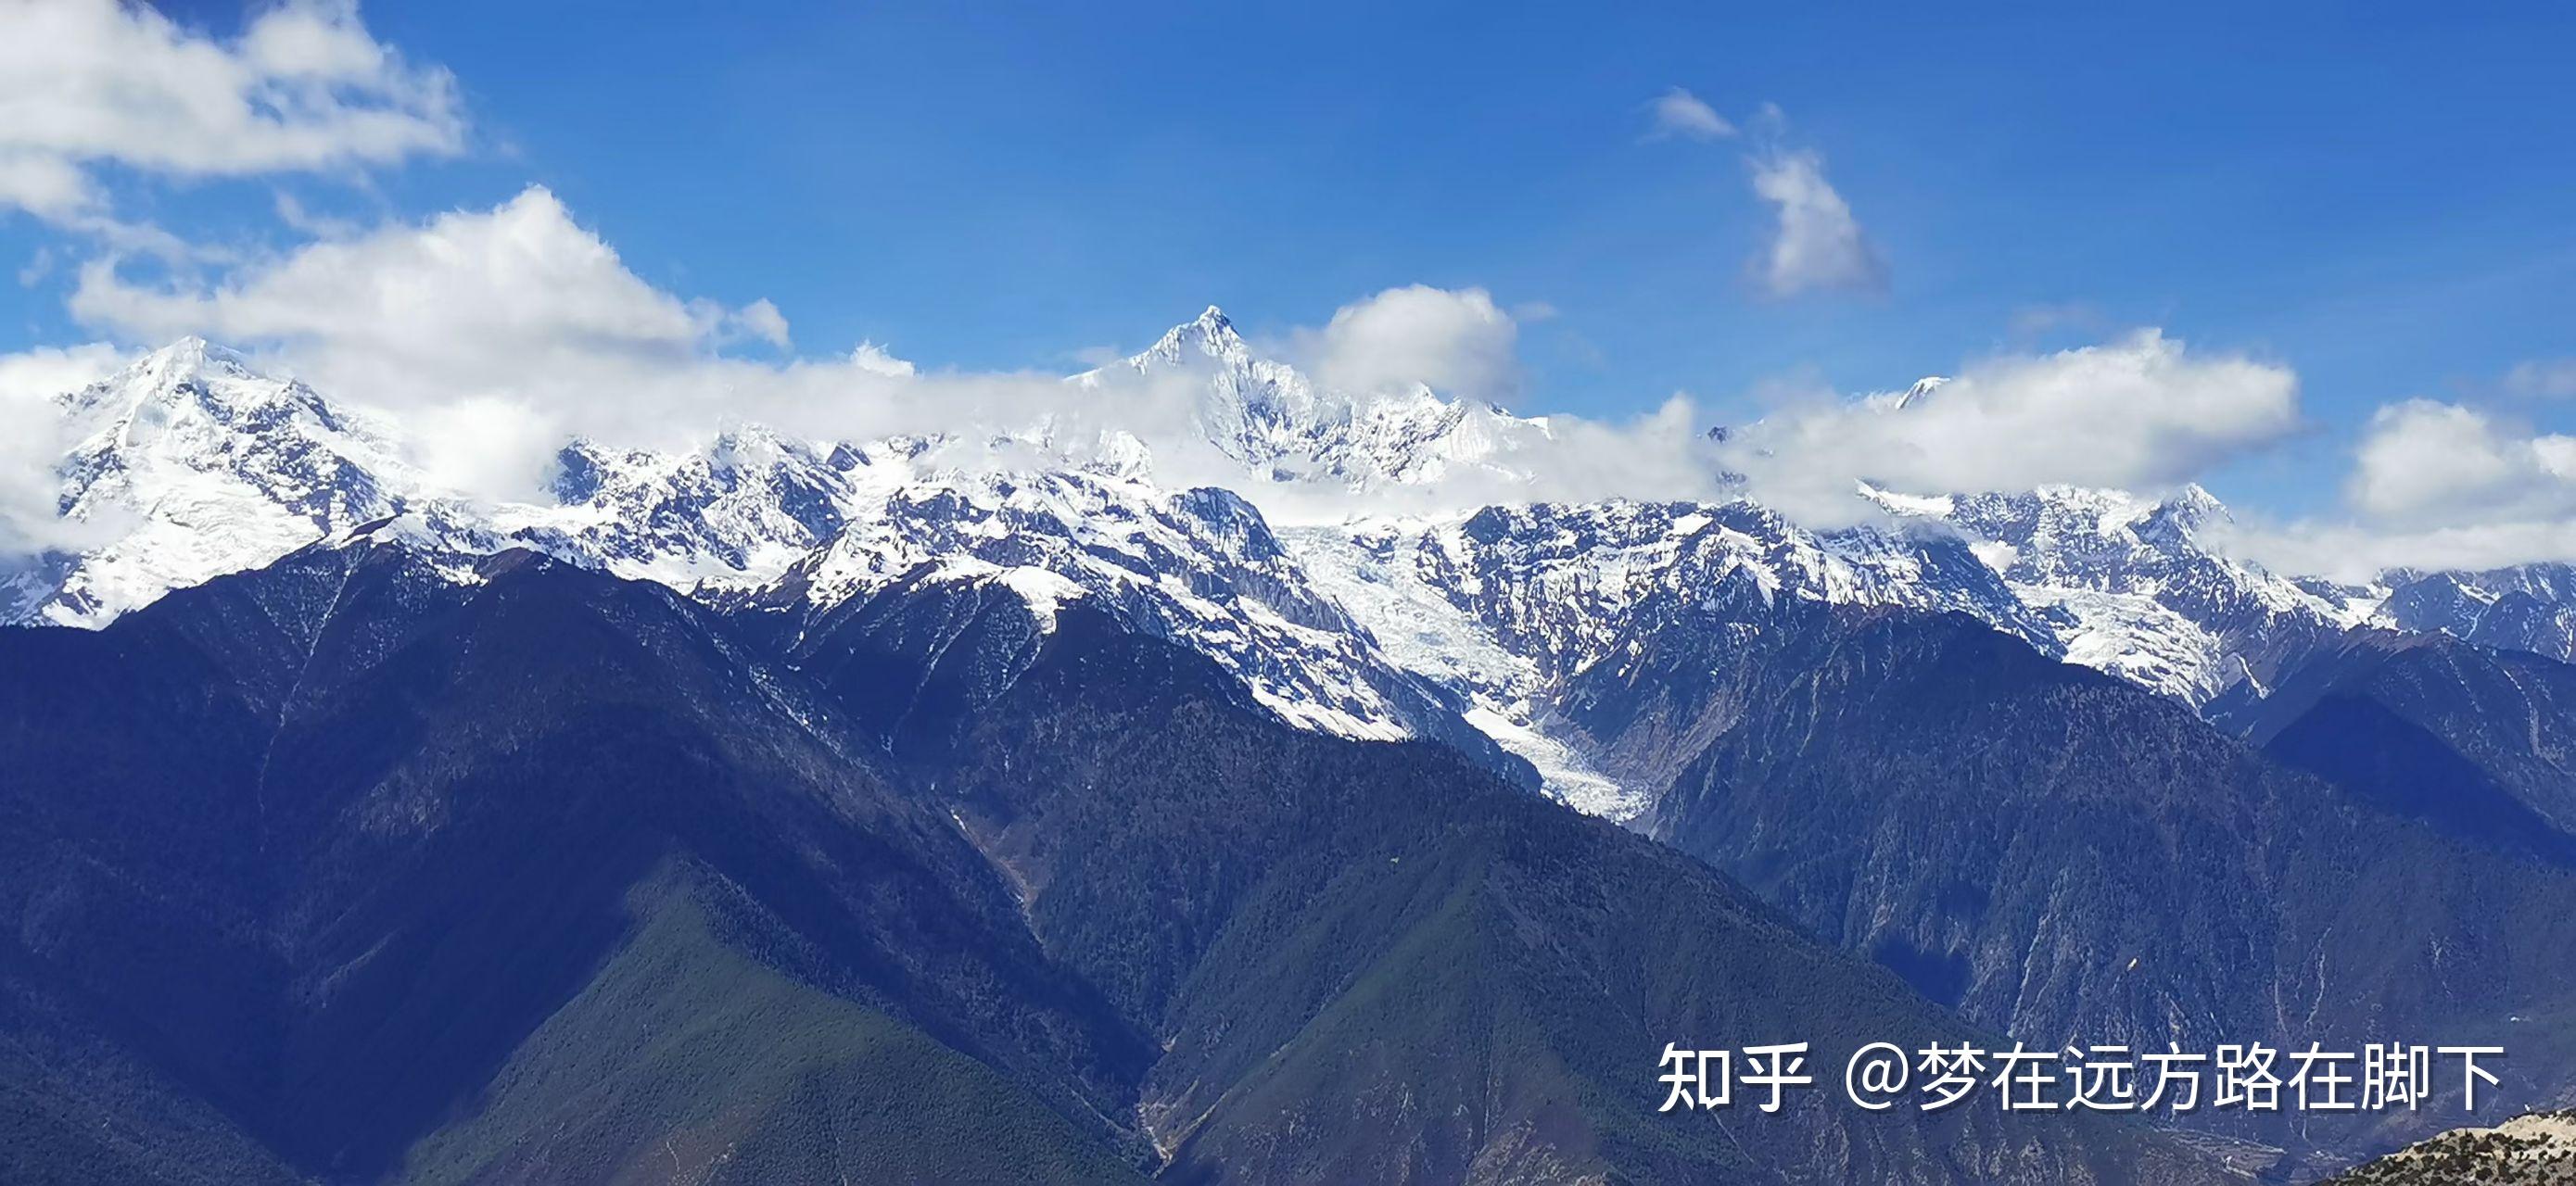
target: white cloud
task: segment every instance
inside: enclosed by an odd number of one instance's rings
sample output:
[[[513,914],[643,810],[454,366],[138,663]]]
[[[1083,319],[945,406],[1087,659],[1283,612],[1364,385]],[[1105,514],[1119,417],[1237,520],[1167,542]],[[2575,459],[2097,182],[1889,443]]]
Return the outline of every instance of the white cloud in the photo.
[[[2461,516],[2552,514],[2576,510],[2576,437],[2516,431],[2471,408],[2423,399],[2380,408],[2355,454],[2355,467],[2346,487],[2348,501],[2360,512],[2394,522],[2417,522]]]
[[[1972,363],[1929,395],[1900,407],[1892,400],[1845,401],[1817,394],[1781,399],[1766,417],[1736,433],[1723,452],[1728,464],[1746,475],[1756,495],[1799,517],[1829,524],[1862,514],[1852,494],[1858,481],[1917,495],[2019,489],[2054,483],[2150,488],[2180,483],[2228,457],[2278,440],[2298,426],[2298,383],[2291,370],[2238,355],[2195,355],[2183,343],[2148,328],[2109,343],[2046,354],[2002,354]]]
[[[2278,572],[2316,576],[2363,585],[2394,569],[2479,571],[2534,562],[2576,560],[2576,521],[2542,519],[2399,528],[2356,520],[2308,520],[2278,525],[2221,526],[2203,537],[2212,547],[2258,562]]]
[[[515,498],[537,498],[539,484],[551,474],[555,457],[572,433],[560,419],[544,407],[519,398],[497,395],[470,395],[417,407],[404,416],[405,443],[425,472],[450,488]]]
[[[1649,103],[1651,123],[1650,139],[1675,138],[1708,141],[1730,138],[1739,133],[1735,126],[1686,89],[1674,87]]]
[[[2505,377],[2503,386],[2508,394],[2524,397],[2543,398],[2576,398],[2576,358],[2525,361],[2512,368]]]
[[[104,261],[85,266],[70,306],[80,321],[141,345],[193,332],[246,348],[337,397],[405,420],[427,468],[460,489],[535,497],[555,445],[570,433],[652,447],[692,446],[725,422],[758,422],[814,439],[859,439],[966,427],[1046,424],[1056,446],[1077,450],[1115,430],[1153,443],[1156,473],[1174,483],[1242,481],[1193,431],[1199,380],[1179,372],[1107,367],[1093,385],[1069,384],[1054,374],[922,372],[873,342],[836,357],[765,359],[727,353],[748,337],[783,342],[786,317],[762,301],[736,309],[673,294],[644,281],[547,191],[533,187],[502,205],[315,241],[282,256],[236,265],[211,281],[135,280]],[[2275,437],[2295,420],[2295,379],[2285,370],[2232,356],[2200,357],[2151,331],[2103,347],[1977,362],[1935,397],[1900,413],[1834,402],[1793,403],[1722,448],[1700,434],[1698,413],[1681,398],[1630,424],[1550,416],[1547,439],[1511,459],[1530,484],[1478,473],[1420,497],[1443,509],[1491,499],[1717,496],[1722,469],[1742,471],[1786,510],[1850,516],[1858,478],[1912,490],[2009,488],[2050,481],[2145,485],[2181,479],[2226,452]],[[1288,334],[1291,350],[1326,386],[1356,393],[1399,392],[1419,383],[1466,398],[1503,400],[1517,386],[1516,323],[1485,291],[1414,286],[1389,289],[1339,309],[1324,326]]]
[[[1707,434],[1704,414],[1687,396],[1675,394],[1651,411],[1626,421],[1604,421],[1568,415],[1548,415],[1549,441],[1530,458],[1533,486],[1516,495],[1498,490],[1482,501],[1590,501],[1613,497],[1716,500],[1732,496],[1717,445]]]
[[[18,410],[80,388],[113,372],[121,362],[120,353],[107,343],[90,343],[69,347],[40,347],[13,354],[0,355],[0,406]],[[20,423],[12,416],[9,423]]]
[[[2547,560],[2576,560],[2576,436],[2536,432],[2477,409],[2425,399],[2385,406],[2375,414],[2357,447],[2344,491],[2348,516],[2243,531],[2227,543],[2233,549],[2285,571],[2314,572],[2349,580],[2365,580],[2389,568],[2489,568]]]
[[[729,315],[729,323],[739,332],[768,343],[781,350],[791,349],[791,343],[788,322],[776,305],[766,298],[759,298]]]
[[[710,346],[731,321],[747,316],[704,302],[683,302],[636,277],[606,244],[576,224],[551,192],[533,187],[492,211],[444,213],[419,226],[395,225],[356,238],[316,241],[284,257],[244,267],[215,287],[129,284],[110,261],[85,266],[70,305],[79,321],[147,342],[193,333],[236,344],[281,346],[336,387],[402,403],[415,390],[440,395],[511,390],[553,374],[582,377],[604,358],[627,363],[683,361]]]
[[[122,361],[119,351],[103,342],[64,348],[43,347],[0,356],[0,424],[9,428],[0,434],[0,559],[31,554],[51,547],[80,542],[73,536],[82,525],[58,518],[53,468],[72,443],[55,429],[64,422],[49,403],[55,396],[78,389],[112,373]]]
[[[1783,142],[1789,126],[1784,112],[1774,103],[1763,103],[1752,120],[1755,146],[1745,157],[1755,195],[1772,208],[1773,222],[1762,248],[1749,263],[1748,272],[1758,288],[1772,297],[1788,297],[1821,292],[1875,292],[1884,290],[1888,273],[1883,259],[1861,227],[1849,204],[1825,177],[1823,156],[1810,149],[1792,149]],[[1740,130],[1691,93],[1676,86],[1649,104],[1653,125],[1649,138],[1686,138],[1705,142],[1735,137]]]
[[[1242,469],[1206,443],[1195,424],[1205,377],[1183,369],[1105,368],[1088,384],[1054,374],[926,372],[871,341],[837,357],[773,359],[728,353],[749,339],[784,340],[786,317],[762,301],[736,309],[667,292],[645,281],[544,189],[531,188],[504,204],[313,241],[292,252],[223,269],[213,281],[135,279],[105,261],[85,266],[70,304],[78,320],[141,345],[195,333],[249,350],[261,364],[298,375],[333,397],[400,420],[420,465],[447,485],[485,495],[538,499],[556,447],[571,434],[648,447],[693,447],[726,423],[757,422],[815,440],[866,440],[893,434],[1044,426],[1049,448],[1081,456],[1124,433],[1150,443],[1158,481],[1246,485]],[[1288,334],[1292,350],[1326,385],[1358,394],[1403,391],[1418,383],[1469,398],[1503,398],[1517,384],[1516,323],[1484,290],[1389,289],[1339,309],[1325,325]],[[1628,424],[1550,417],[1549,438],[1515,461],[1537,475],[1534,484],[1474,473],[1443,489],[1404,492],[1426,508],[1452,509],[1491,499],[1717,495],[1718,470],[1684,400]],[[969,440],[947,459],[956,464],[1026,464],[1028,456]],[[1346,492],[1318,492],[1322,515],[1355,510]],[[1305,493],[1263,488],[1264,503]]]
[[[851,353],[850,360],[853,365],[865,371],[891,377],[910,377],[917,374],[917,367],[910,361],[895,356],[885,347],[873,341],[862,341]]]
[[[1419,384],[1476,399],[1505,399],[1518,387],[1517,324],[1481,287],[1456,290],[1414,285],[1389,289],[1339,309],[1323,329],[1299,334],[1297,348],[1326,388],[1358,393],[1389,392]]]
[[[0,147],[0,201],[53,221],[69,221],[90,210],[94,200],[91,184],[79,167],[66,159],[12,147]]]
[[[2254,521],[2213,542],[2281,571],[2364,582],[2392,569],[2486,569],[2546,561],[2576,561],[2576,435],[2546,432],[2486,409],[2416,398],[2377,409],[2354,448],[2340,513],[2283,522]]]
[[[0,200],[50,220],[107,232],[129,230],[108,217],[91,166],[107,161],[150,173],[187,178],[338,169],[462,151],[466,127],[452,77],[441,68],[412,66],[365,31],[351,3],[291,0],[257,13],[240,36],[225,42],[181,26],[148,5],[102,0],[15,0],[0,7]]]
[[[1886,287],[1886,267],[1843,198],[1824,177],[1822,156],[1812,151],[1774,149],[1749,158],[1755,195],[1774,206],[1775,223],[1768,241],[1752,263],[1753,275],[1764,291],[1779,298],[1817,292],[1875,292]]]
[[[761,360],[726,352],[747,339],[787,346],[787,318],[765,299],[737,308],[673,295],[642,279],[545,189],[532,187],[505,203],[313,242],[280,256],[236,265],[212,281],[132,279],[110,260],[84,266],[69,305],[79,322],[145,346],[194,333],[241,348],[339,399],[387,412],[403,422],[430,472],[462,490],[535,498],[556,446],[571,433],[653,448],[693,445],[727,422],[757,422],[816,439],[862,439],[986,424],[1053,423],[1066,441],[1113,426],[1185,424],[1190,397],[1132,373],[1104,386],[1078,390],[1054,374],[924,374],[870,342],[834,358]]]

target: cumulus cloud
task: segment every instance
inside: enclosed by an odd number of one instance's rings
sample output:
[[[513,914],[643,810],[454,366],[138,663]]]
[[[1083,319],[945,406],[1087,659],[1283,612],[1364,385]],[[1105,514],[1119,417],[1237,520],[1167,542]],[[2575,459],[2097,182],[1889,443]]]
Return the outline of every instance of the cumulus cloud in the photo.
[[[2356,449],[2344,490],[2346,516],[2247,528],[2226,542],[2231,549],[2285,571],[2312,572],[2360,582],[2390,568],[2481,569],[2541,561],[2576,560],[2576,436],[2540,432],[2475,408],[2428,400],[2412,400],[2383,407],[2374,415]]]
[[[1826,525],[1860,516],[1857,482],[1915,495],[2017,489],[2053,483],[2149,488],[2177,484],[2232,456],[2279,440],[2299,424],[2297,377],[2290,369],[2236,354],[2201,355],[2152,328],[2107,343],[2045,354],[2004,354],[1977,361],[1919,398],[1847,401],[1820,394],[1782,397],[1764,418],[1736,433],[1723,451],[1727,464],[1746,475],[1754,494],[1800,517]]]
[[[1708,141],[1730,138],[1738,134],[1737,128],[1709,105],[1684,88],[1674,87],[1648,104],[1651,126],[1648,134],[1651,139],[1675,138]]]
[[[0,557],[21,556],[80,541],[73,535],[82,525],[61,520],[54,511],[58,492],[52,480],[53,467],[72,443],[56,430],[62,421],[50,405],[53,397],[76,390],[113,372],[123,359],[119,351],[103,342],[63,348],[42,347],[0,356],[0,423],[9,427],[0,437]]]
[[[223,41],[181,26],[151,6],[106,0],[35,0],[0,5],[0,201],[56,222],[113,231],[92,167],[109,162],[149,173],[188,178],[339,169],[461,151],[466,127],[453,78],[443,69],[412,65],[368,34],[351,3],[293,0],[260,11],[237,37]]]
[[[736,307],[705,299],[682,299],[640,278],[548,190],[533,186],[493,209],[451,211],[428,219],[318,238],[279,256],[242,263],[210,283],[188,275],[135,280],[115,257],[84,264],[68,304],[81,323],[145,344],[192,333],[289,358],[318,384],[400,406],[461,396],[564,389],[595,382],[617,385],[639,369],[678,369],[715,357],[727,346],[756,341],[785,351],[792,345],[786,316],[766,298]]]
[[[214,279],[133,277],[109,260],[87,264],[69,303],[80,322],[140,346],[195,332],[238,346],[332,395],[403,420],[428,471],[461,490],[537,498],[557,446],[571,434],[648,447],[689,447],[725,423],[760,422],[812,439],[861,440],[892,434],[1036,426],[1051,448],[1079,451],[1127,435],[1150,442],[1157,478],[1171,484],[1246,482],[1195,428],[1204,379],[1176,369],[1105,368],[1082,384],[1052,374],[925,371],[873,342],[821,358],[733,353],[746,340],[786,344],[786,316],[763,300],[736,307],[670,293],[644,280],[547,190],[532,187],[503,204],[315,240],[289,252],[223,269]],[[2278,436],[2295,421],[2295,380],[2286,370],[2235,356],[2203,357],[2150,330],[2100,347],[1976,362],[1932,398],[1906,407],[1794,399],[1723,445],[1703,436],[1699,411],[1679,397],[1630,423],[1557,416],[1498,467],[1463,466],[1440,487],[1405,493],[1398,509],[1385,491],[1292,512],[1302,518],[1361,510],[1456,509],[1494,500],[1723,496],[1731,469],[1784,509],[1827,520],[1855,514],[1854,481],[1919,491],[2010,488],[2051,481],[2150,485],[2185,478],[2224,454]],[[1414,286],[1389,289],[1341,308],[1323,325],[1286,334],[1289,352],[1327,387],[1363,396],[1427,386],[1465,398],[1503,400],[1518,387],[1517,324],[1484,290]]]
[[[1885,289],[1888,271],[1883,258],[1863,229],[1848,202],[1827,178],[1821,153],[1788,144],[1788,118],[1776,104],[1765,103],[1752,118],[1753,144],[1744,157],[1755,196],[1770,208],[1771,221],[1761,247],[1748,263],[1748,274],[1759,291],[1776,298],[1833,292],[1877,292]],[[1739,129],[1690,93],[1676,87],[1650,104],[1654,126],[1649,138],[1686,138],[1705,142],[1735,137]]]
[[[790,349],[792,344],[787,320],[774,303],[765,298],[759,298],[729,315],[729,323],[739,333],[767,343],[781,350]]]
[[[2366,584],[2395,570],[2434,571],[2481,571],[2531,563],[2576,560],[2576,519],[2542,518],[2400,528],[2353,520],[2299,521],[2285,525],[2240,527],[2210,538],[2212,545],[2282,572],[2318,576],[2354,584]]]
[[[462,490],[535,498],[560,443],[571,434],[648,447],[691,446],[727,422],[756,422],[820,440],[951,430],[963,424],[1051,424],[1068,440],[1122,426],[1185,424],[1189,397],[1163,381],[1129,373],[1081,390],[1050,374],[927,374],[870,342],[841,357],[758,359],[729,352],[745,340],[787,346],[787,318],[765,299],[737,307],[674,295],[644,280],[546,190],[533,187],[493,209],[460,211],[311,242],[279,256],[235,265],[214,279],[133,279],[112,259],[85,265],[69,303],[76,320],[129,342],[151,346],[192,333],[233,345],[339,399],[385,411],[404,423],[431,474]]]
[[[68,347],[39,347],[12,354],[0,355],[0,405],[18,413],[64,393],[75,391],[113,372],[121,362],[121,353],[108,343],[90,343]],[[8,422],[18,423],[13,415]]]
[[[862,341],[851,353],[850,360],[853,365],[865,371],[891,377],[909,377],[918,373],[918,369],[913,362],[895,356],[885,347],[873,341]],[[1103,364],[1116,356],[1100,359]]]
[[[759,313],[676,299],[631,273],[609,246],[578,225],[551,192],[532,187],[494,210],[444,213],[419,226],[395,225],[353,238],[318,241],[277,259],[246,266],[215,287],[128,282],[112,261],[94,261],[83,268],[69,308],[84,323],[150,342],[193,332],[236,343],[287,346],[298,360],[338,387],[402,403],[413,395],[508,390],[551,373],[585,378],[602,359],[628,363],[675,362],[691,358],[733,325]]]
[[[1414,285],[1387,290],[1339,309],[1322,329],[1299,335],[1296,348],[1325,387],[1357,393],[1382,393],[1421,385],[1478,399],[1504,399],[1517,389],[1519,372],[1516,352],[1517,324],[1481,287],[1456,290]]]
[[[1884,290],[1887,277],[1885,264],[1857,221],[1848,203],[1825,177],[1823,157],[1814,151],[1772,148],[1749,158],[1755,195],[1773,207],[1774,223],[1765,245],[1752,262],[1752,274],[1763,291],[1777,298],[1822,292],[1874,292]]]
[[[2427,400],[2415,400],[2379,409],[2356,452],[2354,470],[2347,484],[2347,499],[2362,512],[2398,523],[2453,517],[2565,512],[2576,507],[2576,437],[2512,430],[2481,410]]]
[[[1487,501],[1556,498],[1717,496],[1721,474],[1688,401],[1676,400],[1630,423],[1555,417],[1502,470],[1462,466],[1452,482],[1400,493],[1266,488],[1208,443],[1198,424],[1206,377],[1187,368],[1105,367],[1078,383],[1052,373],[926,371],[873,341],[821,358],[735,353],[752,340],[786,343],[786,316],[763,300],[736,307],[668,292],[646,281],[546,190],[534,187],[497,206],[331,236],[197,280],[192,273],[141,279],[109,260],[84,266],[69,305],[80,322],[141,346],[196,333],[248,350],[260,364],[303,378],[330,397],[392,416],[426,472],[452,488],[488,496],[539,499],[559,445],[573,435],[650,448],[691,447],[725,425],[753,422],[819,441],[984,428],[1020,441],[963,440],[942,460],[954,464],[1029,464],[1028,445],[1051,457],[1115,458],[1130,440],[1147,442],[1156,479],[1166,485],[1223,484],[1243,489],[1290,520],[1394,509],[1461,510]],[[1427,386],[1468,399],[1501,399],[1517,388],[1516,321],[1483,289],[1391,288],[1339,309],[1322,325],[1285,334],[1287,349],[1328,388],[1363,397]]]

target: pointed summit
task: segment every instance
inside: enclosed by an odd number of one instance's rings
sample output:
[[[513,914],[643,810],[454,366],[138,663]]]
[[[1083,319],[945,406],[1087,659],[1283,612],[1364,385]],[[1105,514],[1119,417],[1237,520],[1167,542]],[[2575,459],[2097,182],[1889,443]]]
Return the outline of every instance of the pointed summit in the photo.
[[[244,380],[268,381],[253,370],[241,355],[190,334],[132,359],[116,372],[75,391],[60,394],[56,402],[75,417],[112,416],[130,418],[146,407],[173,409],[213,399],[210,393],[222,388],[228,394]]]
[[[2176,542],[2188,542],[2191,533],[2213,522],[2224,524],[2233,522],[2233,516],[2217,498],[2198,484],[2188,482],[2155,507],[2148,517],[2145,529],[2177,532]]]
[[[1946,376],[1928,376],[1918,380],[1903,393],[1897,396],[1892,405],[1895,410],[1902,410],[1920,403],[1949,381]]]
[[[111,428],[130,439],[135,432],[157,433],[179,423],[203,418],[229,431],[266,435],[285,420],[297,420],[336,434],[349,428],[346,416],[302,382],[261,370],[241,353],[190,334],[132,360],[124,369],[79,391],[62,395],[58,401],[85,434]]]
[[[1172,327],[1151,347],[1127,361],[1140,369],[1150,369],[1157,365],[1178,364],[1200,355],[1238,368],[1252,362],[1249,348],[1221,308],[1211,304],[1194,320]]]
[[[254,373],[247,359],[239,353],[193,334],[183,336],[156,350],[143,355],[128,368],[129,372],[148,375],[163,382],[173,382],[208,374],[247,376]]]

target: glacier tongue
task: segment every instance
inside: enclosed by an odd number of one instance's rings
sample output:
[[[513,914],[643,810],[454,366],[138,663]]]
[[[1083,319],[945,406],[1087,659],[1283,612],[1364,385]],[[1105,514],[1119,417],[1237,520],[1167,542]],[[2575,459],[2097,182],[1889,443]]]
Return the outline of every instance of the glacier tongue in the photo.
[[[1967,613],[2045,648],[2053,644],[2044,627],[1955,537],[1913,536],[1862,529],[1817,535],[1753,503],[1613,503],[1497,507],[1446,519],[1367,522],[1293,530],[1286,538],[1310,577],[1367,628],[1394,664],[1469,696],[1468,722],[1539,769],[1552,795],[1585,810],[1625,821],[1649,807],[1648,788],[1623,786],[1585,757],[1583,743],[1556,718],[1553,705],[1568,680],[1618,655],[1644,634],[1687,620],[1723,619],[1757,630],[1783,601]]]

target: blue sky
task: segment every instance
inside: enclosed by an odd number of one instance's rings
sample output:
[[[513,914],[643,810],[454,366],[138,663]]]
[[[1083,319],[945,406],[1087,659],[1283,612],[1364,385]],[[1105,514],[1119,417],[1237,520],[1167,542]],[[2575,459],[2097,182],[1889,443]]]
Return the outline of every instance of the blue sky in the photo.
[[[1067,369],[1085,347],[1134,348],[1213,301],[1258,335],[1322,323],[1337,307],[1389,286],[1481,287],[1519,315],[1524,408],[1620,416],[1686,389],[1725,415],[1783,380],[1878,390],[1997,351],[2058,349],[2139,327],[2296,369],[2308,431],[2209,473],[2222,495],[2296,515],[2331,504],[2355,434],[2374,407],[2425,395],[2556,427],[2560,409],[2501,391],[2514,366],[2576,355],[2576,109],[2567,75],[2576,24],[2545,5],[2441,13],[2427,6],[2047,6],[1963,16],[1943,8],[1570,6],[1530,12],[1461,5],[1138,6],[764,5],[755,21],[724,5],[467,3],[369,6],[364,26],[408,60],[452,71],[468,130],[461,152],[347,169],[184,180],[100,165],[120,216],[251,253],[293,245],[277,194],[318,216],[370,224],[494,206],[538,182],[656,287],[737,307],[763,297],[787,313],[799,349],[832,354],[872,338],[929,367]],[[1764,103],[1783,113],[1764,143],[1814,153],[1886,266],[1880,289],[1767,295],[1748,269],[1773,219],[1747,182],[1755,138],[1652,138],[1649,101],[1676,86],[1750,132]],[[91,242],[23,214],[0,222],[0,256],[30,267],[7,323],[21,347],[82,338],[64,303]],[[165,11],[219,38],[242,27],[235,5],[166,5]]]

